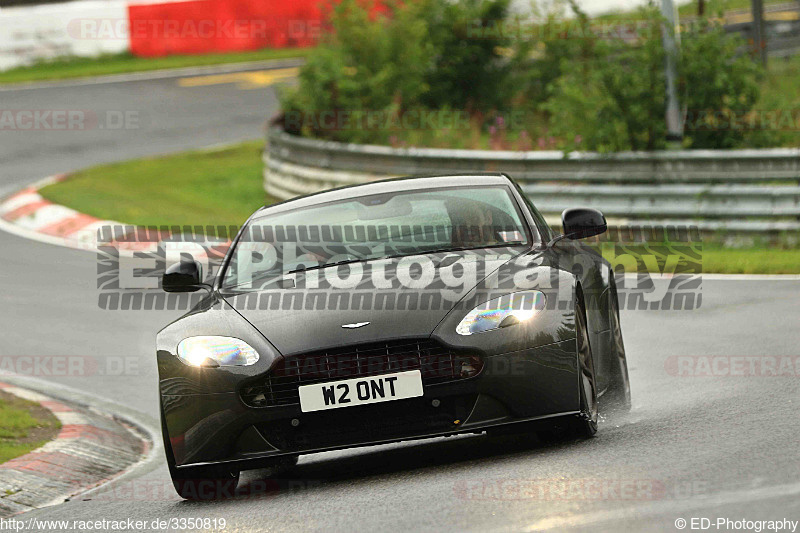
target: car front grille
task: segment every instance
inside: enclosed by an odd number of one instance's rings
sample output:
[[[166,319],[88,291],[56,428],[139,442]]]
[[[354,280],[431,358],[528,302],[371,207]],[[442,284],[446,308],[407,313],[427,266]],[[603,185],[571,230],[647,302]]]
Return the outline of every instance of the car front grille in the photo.
[[[458,352],[430,339],[404,339],[334,348],[285,358],[272,368],[268,374],[245,384],[240,390],[240,396],[245,404],[251,407],[262,407],[299,404],[298,386],[336,380],[363,377],[412,370],[420,370],[424,386],[474,377],[482,370],[483,362],[479,357]]]
[[[413,398],[398,402],[390,402],[358,406],[341,409],[304,413],[296,427],[287,419],[257,424],[256,428],[271,445],[280,450],[297,452],[334,446],[347,446],[387,440],[403,439],[435,433],[445,433],[458,431],[473,409],[477,400],[477,393],[443,396],[435,407],[428,398]]]

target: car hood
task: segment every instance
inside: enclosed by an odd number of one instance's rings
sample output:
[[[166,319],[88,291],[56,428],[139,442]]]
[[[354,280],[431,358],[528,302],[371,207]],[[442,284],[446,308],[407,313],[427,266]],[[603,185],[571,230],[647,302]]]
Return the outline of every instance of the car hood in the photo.
[[[316,272],[323,281],[327,270],[335,270],[337,266],[286,276],[296,280],[297,288],[239,291],[224,289],[219,293],[239,313],[265,336],[268,341],[284,355],[289,355],[339,346],[392,339],[428,337],[465,294],[502,265],[525,250],[512,249],[441,253],[426,255],[436,267],[435,281],[425,289],[402,287],[395,278],[402,259],[384,260],[385,280],[395,280],[392,289],[377,289],[367,273],[372,266],[366,262],[364,280],[355,287],[347,289],[333,289],[322,283],[320,289],[300,288],[308,286],[306,277]],[[478,267],[475,277],[452,293],[450,298],[436,298],[446,286],[441,280],[441,273],[447,269],[452,272],[454,262],[467,259],[468,255],[484,258],[482,266]],[[360,303],[352,301],[356,293],[361,297]],[[353,325],[368,323],[357,327]]]

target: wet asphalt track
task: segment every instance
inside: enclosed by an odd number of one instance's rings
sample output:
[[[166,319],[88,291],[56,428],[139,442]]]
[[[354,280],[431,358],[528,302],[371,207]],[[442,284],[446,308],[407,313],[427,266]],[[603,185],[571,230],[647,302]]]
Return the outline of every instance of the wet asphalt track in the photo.
[[[630,414],[605,419],[595,439],[545,446],[516,439],[479,436],[421,441],[305,457],[289,485],[264,488],[258,472],[243,474],[242,485],[251,487],[254,493],[238,499],[203,504],[180,501],[172,492],[162,459],[83,499],[29,513],[24,518],[82,520],[225,518],[228,531],[312,531],[523,530],[676,531],[676,518],[800,519],[799,381],[797,377],[676,377],[666,370],[671,355],[800,356],[798,320],[800,281],[704,281],[702,308],[692,311],[623,311],[622,320],[628,354],[634,407]],[[234,84],[181,88],[175,79],[0,92],[3,109],[137,109],[145,119],[138,130],[51,132],[0,131],[0,193],[6,194],[40,177],[93,164],[261,136],[264,117],[276,108],[272,88],[241,90]],[[157,413],[154,333],[176,313],[104,311],[98,308],[94,254],[32,242],[1,232],[0,355],[81,355],[135,362],[125,376],[47,377],[43,378],[123,404],[154,425]]]

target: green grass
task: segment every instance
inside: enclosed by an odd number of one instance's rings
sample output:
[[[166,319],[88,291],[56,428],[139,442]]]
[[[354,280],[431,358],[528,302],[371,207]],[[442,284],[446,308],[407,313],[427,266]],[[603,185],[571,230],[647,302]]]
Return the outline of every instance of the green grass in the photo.
[[[778,108],[794,110],[800,103],[800,91],[796,91],[800,81],[800,56],[795,55],[785,58],[769,58],[767,70],[761,84],[761,90],[760,107],[765,108],[766,105],[779,106]]]
[[[19,444],[0,442],[0,463],[4,463],[10,460],[28,453],[41,446],[46,442],[42,442],[26,444]]]
[[[56,434],[60,426],[58,420],[36,403],[21,399],[8,394],[1,394],[0,399],[0,463],[4,462],[29,452],[41,446]]]
[[[203,66],[254,61],[305,57],[311,48],[291,48],[289,49],[265,49],[256,51],[198,55],[177,55],[158,58],[142,58],[133,56],[129,53],[109,54],[94,58],[66,57],[37,63],[33,65],[15,68],[0,72],[0,84],[4,84],[76,78],[186,67]]]
[[[785,58],[769,58],[767,69],[764,78],[761,82],[761,93],[755,109],[760,111],[765,130],[750,132],[751,138],[755,140],[762,136],[766,136],[765,141],[757,144],[764,145],[794,147],[800,146],[800,135],[796,129],[797,119],[796,111],[800,105],[800,93],[797,89],[800,84],[800,56],[797,55]],[[777,130],[773,124],[778,124]]]
[[[762,247],[737,249],[739,248],[724,248],[704,247],[702,254],[703,271],[709,273],[754,274],[800,274],[800,249],[787,249]]]
[[[75,173],[68,180],[45,187],[39,192],[48,200],[65,205],[99,218],[144,226],[177,224],[200,225],[240,225],[259,207],[273,202],[263,190],[261,152],[264,141],[251,141],[239,145],[218,149],[193,151],[167,156],[129,161],[93,167]]]
[[[29,411],[4,401],[0,400],[0,439],[27,437],[27,430],[38,425],[38,420],[33,417]]]
[[[702,273],[743,274],[800,274],[800,248],[788,248],[759,245],[739,248],[725,247],[717,242],[712,241],[703,244],[699,249]],[[616,252],[612,246],[607,249],[599,250],[614,267]],[[639,272],[649,271],[642,261],[638,261]],[[691,264],[689,269],[679,268],[678,272],[696,272]],[[658,269],[664,269],[663,259],[658,262]],[[634,268],[626,263],[623,267]]]

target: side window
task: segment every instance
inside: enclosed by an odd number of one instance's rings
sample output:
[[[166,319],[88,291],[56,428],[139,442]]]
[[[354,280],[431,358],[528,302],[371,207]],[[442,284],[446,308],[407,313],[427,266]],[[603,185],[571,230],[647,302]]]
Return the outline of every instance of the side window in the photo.
[[[538,227],[539,227],[545,242],[549,241],[553,236],[553,232],[541,214],[527,197],[528,196],[524,196],[526,202],[530,209]]]
[[[540,234],[543,242],[546,243],[553,238],[554,233],[541,214],[518,184],[513,182],[517,190],[522,197],[525,203],[529,209],[533,217]]]

